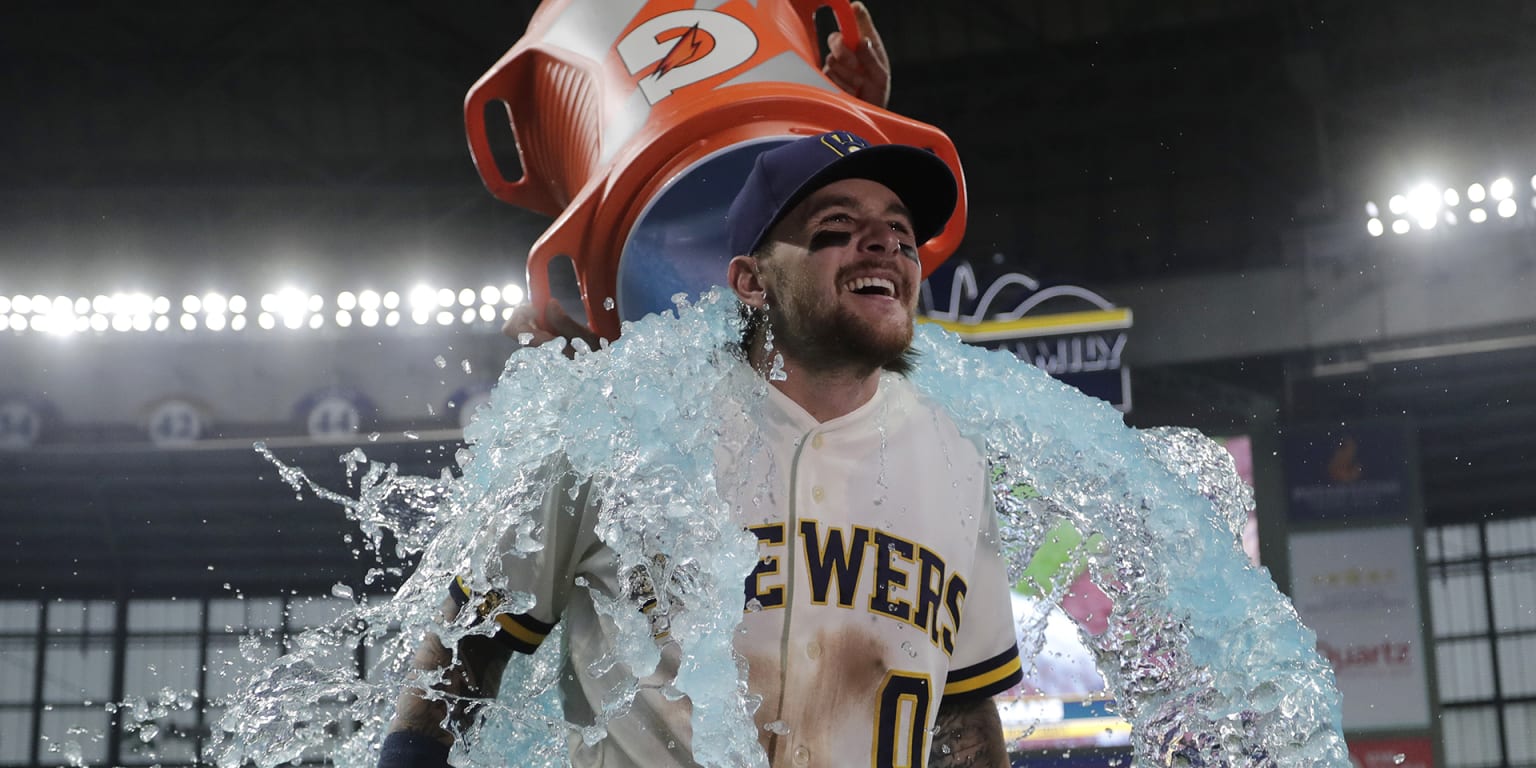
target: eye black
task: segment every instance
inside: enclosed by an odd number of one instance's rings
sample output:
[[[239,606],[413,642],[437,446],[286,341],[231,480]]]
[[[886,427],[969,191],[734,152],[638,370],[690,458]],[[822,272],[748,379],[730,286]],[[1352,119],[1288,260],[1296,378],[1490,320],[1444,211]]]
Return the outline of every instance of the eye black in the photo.
[[[821,230],[811,236],[808,249],[813,252],[827,248],[847,246],[851,242],[852,234],[846,231],[826,230]]]

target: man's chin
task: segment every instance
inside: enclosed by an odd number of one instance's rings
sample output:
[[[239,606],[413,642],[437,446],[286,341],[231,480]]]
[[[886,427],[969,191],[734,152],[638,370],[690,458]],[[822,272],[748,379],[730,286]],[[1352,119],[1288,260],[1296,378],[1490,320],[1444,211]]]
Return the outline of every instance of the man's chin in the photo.
[[[882,368],[903,356],[911,344],[913,336],[912,325],[908,322],[875,324],[861,323],[850,323],[849,333],[846,337],[849,347],[848,354],[850,358],[866,364],[873,369]]]

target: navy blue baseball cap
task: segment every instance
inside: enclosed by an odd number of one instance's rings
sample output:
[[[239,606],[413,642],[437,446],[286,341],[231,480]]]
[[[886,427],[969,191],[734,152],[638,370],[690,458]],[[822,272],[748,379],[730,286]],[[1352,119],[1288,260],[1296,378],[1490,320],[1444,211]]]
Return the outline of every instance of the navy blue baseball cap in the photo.
[[[832,132],[794,140],[760,153],[729,210],[727,220],[731,256],[753,254],[779,219],[813,192],[833,182],[852,178],[869,179],[890,188],[909,210],[918,246],[941,232],[955,210],[959,189],[949,166],[932,152],[913,146],[896,144],[874,145],[849,132]]]

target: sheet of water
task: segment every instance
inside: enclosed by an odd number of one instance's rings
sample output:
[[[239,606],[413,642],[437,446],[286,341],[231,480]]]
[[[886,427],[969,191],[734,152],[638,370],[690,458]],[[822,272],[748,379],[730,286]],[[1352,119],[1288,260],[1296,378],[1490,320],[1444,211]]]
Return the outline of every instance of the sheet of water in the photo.
[[[219,764],[273,766],[319,751],[343,767],[372,766],[416,643],[429,630],[451,645],[467,633],[490,633],[492,622],[441,624],[436,613],[452,576],[465,576],[473,589],[490,589],[483,564],[496,561],[498,539],[524,554],[540,551],[548,535],[528,515],[548,488],[548,458],[563,454],[576,482],[589,482],[603,502],[597,532],[619,555],[621,571],[666,560],[667,572],[650,574],[672,611],[671,630],[685,652],[673,687],[693,700],[696,759],[705,765],[765,766],[750,713],[755,706],[730,640],[741,613],[741,583],[756,562],[755,539],[734,525],[714,475],[716,448],[751,439],[750,406],[768,384],[741,366],[722,363],[741,332],[734,299],[706,295],[698,304],[630,325],[612,349],[567,360],[551,344],[514,353],[489,401],[466,432],[459,477],[412,478],[372,463],[361,476],[355,498],[318,487],[270,456],[296,491],[310,490],[343,505],[376,548],[392,530],[402,555],[420,554],[420,566],[390,600],[361,600],[349,614],[307,636],[295,651],[240,683],[214,738]],[[1011,355],[970,347],[933,326],[920,326],[914,343],[922,359],[910,379],[969,434],[984,436],[994,465],[1004,551],[1016,580],[1045,536],[1065,519],[1086,536],[1100,533],[1109,544],[1089,561],[1093,577],[1115,600],[1109,631],[1086,638],[1124,714],[1131,721],[1138,764],[1348,766],[1330,668],[1314,650],[1314,638],[1264,572],[1248,565],[1238,543],[1249,496],[1224,450],[1190,430],[1130,430],[1108,405],[1082,395]],[[560,662],[558,628],[532,658],[515,657],[497,698],[454,748],[457,765],[565,765],[566,738],[602,739],[605,721],[626,711],[634,687],[613,690],[595,725],[579,728],[562,720],[556,688]],[[621,641],[613,659],[643,677],[658,664],[648,620],[639,611],[612,606]],[[379,652],[363,681],[333,649],[359,640]],[[1023,483],[1049,500],[1047,515],[1009,492]],[[528,611],[531,596],[513,593],[498,610]],[[342,458],[353,470],[367,459],[356,450]]]

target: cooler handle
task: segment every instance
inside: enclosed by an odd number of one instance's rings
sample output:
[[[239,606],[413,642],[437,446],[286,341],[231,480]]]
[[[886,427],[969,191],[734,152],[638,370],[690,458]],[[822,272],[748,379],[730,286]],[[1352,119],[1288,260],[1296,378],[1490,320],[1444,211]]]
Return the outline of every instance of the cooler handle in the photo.
[[[541,322],[551,296],[549,276],[549,266],[557,257],[564,256],[571,258],[581,292],[589,328],[605,338],[616,339],[618,332],[617,314],[603,306],[605,296],[594,296],[594,288],[598,293],[609,294],[613,291],[612,285],[597,285],[612,282],[589,272],[584,259],[588,251],[586,235],[590,229],[599,197],[586,188],[536,242],[530,250],[527,262],[528,298]],[[588,184],[602,182],[600,178]]]
[[[855,14],[851,6],[850,0],[791,0],[796,12],[805,22],[809,38],[816,41],[814,14],[820,7],[828,7],[832,9],[845,45],[855,51],[862,41]]]
[[[510,111],[514,95],[508,92],[507,85],[518,80],[513,74],[522,69],[525,58],[515,52],[484,75],[468,92],[465,103],[465,125],[471,156],[484,184],[494,197],[507,203],[549,215],[559,215],[560,209],[544,190],[532,183],[526,171],[516,182],[507,180],[496,162],[490,146],[486,123],[486,107],[493,101],[501,101],[515,141],[519,161],[526,170],[527,164],[523,151],[524,140],[518,133],[518,127]]]

